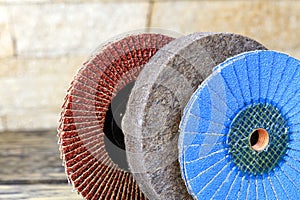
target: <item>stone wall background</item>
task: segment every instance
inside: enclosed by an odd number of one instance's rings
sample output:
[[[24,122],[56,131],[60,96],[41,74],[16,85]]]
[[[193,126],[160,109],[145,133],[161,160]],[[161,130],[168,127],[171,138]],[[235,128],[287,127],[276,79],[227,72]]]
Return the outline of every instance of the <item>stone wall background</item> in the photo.
[[[61,105],[69,84],[80,67],[94,49],[102,43],[119,34],[130,31],[147,27],[158,27],[185,34],[200,31],[218,31],[239,33],[253,38],[262,43],[270,49],[284,52],[300,59],[300,0],[277,0],[271,1],[261,0],[227,0],[214,1],[206,0],[198,1],[192,0],[89,0],[0,0],[0,132],[8,131],[56,129]]]

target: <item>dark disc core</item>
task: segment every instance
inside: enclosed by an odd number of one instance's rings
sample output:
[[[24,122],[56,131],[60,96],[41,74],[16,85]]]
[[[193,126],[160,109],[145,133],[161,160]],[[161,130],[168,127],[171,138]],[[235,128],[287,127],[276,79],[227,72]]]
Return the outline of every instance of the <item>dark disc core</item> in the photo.
[[[121,125],[122,120],[125,113],[127,103],[132,89],[134,85],[134,82],[131,82],[121,89],[117,94],[112,100],[106,113],[103,132],[104,130],[105,138],[104,136],[105,147],[112,161],[116,164],[122,169],[129,172],[125,148],[124,136]]]

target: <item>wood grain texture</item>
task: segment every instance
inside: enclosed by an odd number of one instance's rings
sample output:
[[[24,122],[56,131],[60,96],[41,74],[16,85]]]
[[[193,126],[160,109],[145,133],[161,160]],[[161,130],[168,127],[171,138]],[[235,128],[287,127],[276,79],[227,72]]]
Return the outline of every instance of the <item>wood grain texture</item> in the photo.
[[[71,185],[63,184],[50,184],[52,185],[46,184],[36,184],[32,185],[0,185],[0,199],[11,200],[23,199],[30,200],[65,200],[69,199],[74,200],[78,200],[82,199],[77,193],[77,192],[72,191],[72,187]]]
[[[45,132],[28,132],[6,133],[0,133],[0,199],[41,199],[45,200],[52,199],[82,199],[76,192],[72,192],[72,186],[68,184],[67,180],[59,155],[56,133],[55,131],[49,131]]]

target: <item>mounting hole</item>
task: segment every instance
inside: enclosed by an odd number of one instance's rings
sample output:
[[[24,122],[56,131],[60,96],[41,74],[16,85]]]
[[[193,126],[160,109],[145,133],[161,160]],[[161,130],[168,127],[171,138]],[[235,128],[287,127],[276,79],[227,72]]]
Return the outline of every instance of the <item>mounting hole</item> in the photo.
[[[250,144],[252,149],[258,152],[260,152],[264,150],[268,146],[269,142],[269,134],[266,130],[262,128],[258,128],[253,131],[250,136]]]
[[[129,97],[132,89],[134,85],[134,82],[130,82],[132,83],[127,84],[124,88],[120,90],[112,100],[107,111],[105,119],[104,126],[103,130],[105,135],[104,140],[105,148],[112,161],[125,171],[129,171],[129,167],[127,161],[125,144],[124,140],[124,136],[121,125],[122,120],[125,113],[126,108]]]

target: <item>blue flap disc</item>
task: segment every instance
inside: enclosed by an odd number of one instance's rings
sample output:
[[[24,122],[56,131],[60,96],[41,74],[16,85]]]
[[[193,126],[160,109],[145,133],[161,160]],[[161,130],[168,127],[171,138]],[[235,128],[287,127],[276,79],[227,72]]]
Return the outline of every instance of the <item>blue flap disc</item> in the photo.
[[[216,67],[212,74],[194,93],[186,107],[180,126],[179,151],[179,158],[182,176],[191,195],[196,199],[300,199],[300,61],[284,54],[272,51],[253,51],[232,57]]]

